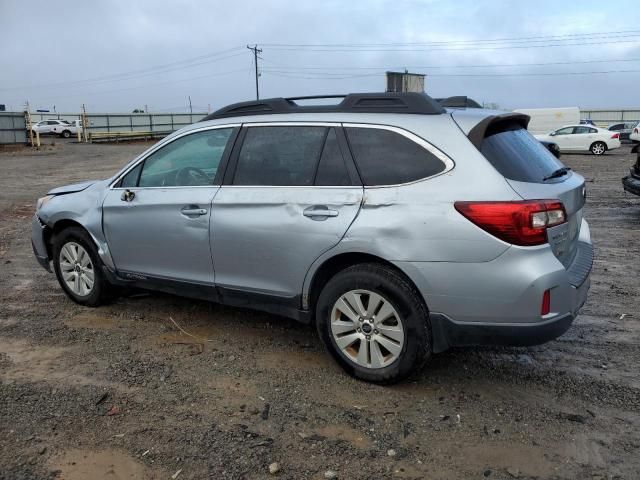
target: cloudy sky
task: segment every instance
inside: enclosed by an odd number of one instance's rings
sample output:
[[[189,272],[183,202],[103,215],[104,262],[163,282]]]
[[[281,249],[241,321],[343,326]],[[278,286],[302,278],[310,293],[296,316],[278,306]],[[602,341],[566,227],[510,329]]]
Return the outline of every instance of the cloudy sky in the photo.
[[[576,106],[584,108],[640,107],[640,13],[637,0],[609,2],[583,0],[579,2],[492,0],[405,0],[324,0],[154,1],[0,0],[0,103],[19,110],[27,99],[33,108],[55,109],[59,112],[76,112],[84,102],[90,112],[127,112],[146,105],[150,112],[188,111],[189,95],[195,112],[255,97],[253,54],[245,46],[256,44],[262,49],[260,64],[260,96],[287,96],[385,90],[384,71],[403,69],[426,74],[426,91],[433,96],[467,95],[481,102],[494,102],[505,108]]]

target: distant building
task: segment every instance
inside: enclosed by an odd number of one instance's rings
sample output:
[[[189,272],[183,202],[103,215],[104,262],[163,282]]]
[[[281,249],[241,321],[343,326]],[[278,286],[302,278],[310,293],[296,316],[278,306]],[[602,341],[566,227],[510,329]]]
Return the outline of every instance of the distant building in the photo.
[[[386,91],[395,93],[408,92],[413,92],[424,93],[425,89],[425,74],[419,74],[409,73],[408,71],[402,72],[386,72],[387,82]]]

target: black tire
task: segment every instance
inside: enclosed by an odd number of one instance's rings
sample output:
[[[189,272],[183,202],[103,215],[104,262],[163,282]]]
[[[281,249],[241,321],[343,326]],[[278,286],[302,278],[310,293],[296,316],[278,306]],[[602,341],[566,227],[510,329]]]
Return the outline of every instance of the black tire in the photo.
[[[595,155],[603,155],[607,150],[607,145],[603,142],[599,141],[595,141],[590,147],[590,151]]]
[[[398,272],[384,265],[372,263],[354,265],[343,270],[330,279],[324,287],[317,302],[316,313],[316,324],[319,336],[330,354],[347,373],[359,379],[380,384],[391,384],[399,381],[422,368],[432,353],[432,342],[431,327],[427,308],[421,296],[410,282]],[[331,310],[340,297],[351,290],[368,290],[383,296],[393,306],[400,316],[405,334],[404,344],[400,353],[394,362],[384,367],[374,369],[361,366],[348,358],[337,345],[331,330]]]
[[[69,130],[64,130],[61,134],[62,137],[65,138],[70,138],[71,134]]]
[[[96,246],[88,233],[83,229],[79,227],[69,227],[56,235],[53,239],[52,244],[53,263],[56,276],[60,285],[67,295],[75,302],[79,304],[92,307],[96,307],[105,303],[111,299],[114,292],[113,288],[106,278],[102,270],[103,265],[98,255]],[[73,242],[83,247],[90,257],[93,268],[94,280],[93,286],[88,294],[84,295],[80,295],[72,291],[63,279],[60,264],[60,253],[64,245],[69,242]]]

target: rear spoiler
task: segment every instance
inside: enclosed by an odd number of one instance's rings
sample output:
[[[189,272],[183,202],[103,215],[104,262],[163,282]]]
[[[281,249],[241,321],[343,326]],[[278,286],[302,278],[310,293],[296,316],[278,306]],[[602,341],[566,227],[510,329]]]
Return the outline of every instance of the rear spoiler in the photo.
[[[526,129],[530,120],[530,116],[520,113],[509,113],[488,116],[482,120],[470,130],[467,136],[473,145],[480,150],[483,139],[488,135],[504,126],[506,124],[511,124],[515,123]]]

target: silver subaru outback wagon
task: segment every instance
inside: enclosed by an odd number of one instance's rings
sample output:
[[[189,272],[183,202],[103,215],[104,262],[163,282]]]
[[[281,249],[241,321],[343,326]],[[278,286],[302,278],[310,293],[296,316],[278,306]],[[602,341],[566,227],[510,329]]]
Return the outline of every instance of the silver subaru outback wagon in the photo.
[[[86,306],[98,306],[114,295],[114,286],[152,289],[275,313],[315,325],[329,353],[351,375],[369,381],[390,384],[420,368],[434,354],[455,346],[485,344],[534,345],[556,338],[568,329],[586,299],[593,256],[589,228],[582,215],[585,202],[584,178],[567,168],[527,132],[528,116],[470,108],[446,110],[425,94],[350,94],[334,105],[315,105],[295,99],[278,98],[230,105],[158,142],[111,178],[56,188],[38,201],[32,229],[33,249],[42,267],[54,271],[62,288],[73,301]]]

